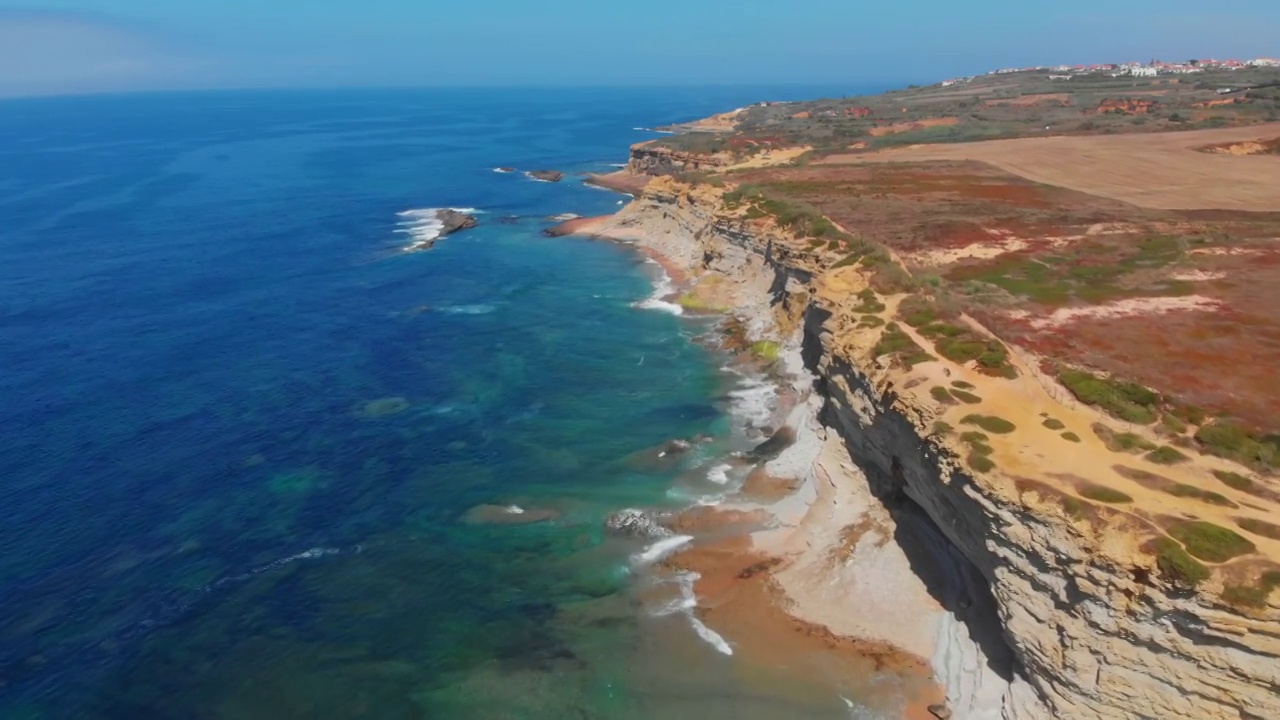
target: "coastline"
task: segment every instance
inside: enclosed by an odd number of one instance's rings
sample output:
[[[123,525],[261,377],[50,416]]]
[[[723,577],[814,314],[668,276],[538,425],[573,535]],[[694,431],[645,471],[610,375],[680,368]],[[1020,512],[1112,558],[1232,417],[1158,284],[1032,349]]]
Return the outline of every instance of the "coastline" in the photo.
[[[945,717],[985,719],[999,717],[1007,686],[976,665],[982,659],[965,627],[929,593],[936,582],[923,580],[896,540],[899,529],[834,431],[819,420],[823,401],[802,358],[800,331],[783,332],[774,318],[764,278],[727,278],[724,273],[698,268],[689,247],[695,240],[632,224],[618,224],[616,215],[574,220],[557,227],[554,233],[621,242],[660,265],[671,283],[662,299],[695,297],[698,315],[719,315],[739,323],[748,336],[739,344],[777,343],[777,389],[790,400],[778,403],[769,424],[794,438],[776,456],[757,463],[747,478],[715,507],[692,507],[673,522],[691,540],[658,564],[663,570],[693,574],[694,616],[733,649],[743,663],[787,674],[821,672],[851,709],[856,704],[879,716],[918,719]],[[946,547],[939,537],[936,572],[945,573]]]

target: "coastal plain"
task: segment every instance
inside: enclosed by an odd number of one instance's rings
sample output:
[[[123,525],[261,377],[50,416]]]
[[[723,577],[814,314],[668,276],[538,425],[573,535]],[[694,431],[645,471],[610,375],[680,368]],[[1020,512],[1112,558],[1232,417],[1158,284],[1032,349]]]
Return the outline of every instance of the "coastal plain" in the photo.
[[[765,512],[768,519],[734,535],[713,522],[668,563],[698,573],[699,617],[762,662],[786,665],[825,646],[902,678],[881,709],[916,718],[1266,718],[1280,716],[1280,608],[1272,591],[1280,585],[1280,425],[1280,323],[1272,312],[1280,301],[1280,177],[1278,72],[1261,69],[1195,79],[1084,77],[1057,82],[1038,72],[993,76],[863,98],[757,105],[678,127],[680,134],[632,147],[628,169],[597,181],[637,194],[616,216],[575,222],[568,231],[631,242],[678,271],[681,287],[672,300],[695,312],[725,312],[748,348],[774,342],[778,372],[790,380],[797,401],[783,424],[795,433],[794,445],[757,469],[756,483],[719,512]],[[806,642],[752,644],[778,627]]]

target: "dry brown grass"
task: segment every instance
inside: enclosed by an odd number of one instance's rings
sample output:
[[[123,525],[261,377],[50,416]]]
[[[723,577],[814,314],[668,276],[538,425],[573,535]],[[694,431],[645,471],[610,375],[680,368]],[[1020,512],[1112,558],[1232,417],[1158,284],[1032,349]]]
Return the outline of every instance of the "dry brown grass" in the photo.
[[[836,155],[817,161],[823,164],[974,160],[989,163],[1032,181],[1068,188],[1153,209],[1221,209],[1255,211],[1280,211],[1280,157],[1263,155],[1244,157],[1197,152],[1204,146],[1274,138],[1280,130],[1278,123],[1250,127],[1167,133],[1029,138],[946,145],[914,146],[855,155]]]

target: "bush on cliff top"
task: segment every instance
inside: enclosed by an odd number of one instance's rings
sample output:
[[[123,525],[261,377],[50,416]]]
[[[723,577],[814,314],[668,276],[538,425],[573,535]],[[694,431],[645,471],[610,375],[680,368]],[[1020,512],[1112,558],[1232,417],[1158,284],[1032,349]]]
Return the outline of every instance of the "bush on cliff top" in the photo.
[[[972,414],[963,418],[960,423],[964,424],[975,425],[989,432],[997,434],[1008,434],[1016,430],[1016,426],[1011,422],[1001,417]]]
[[[1190,555],[1205,561],[1220,563],[1248,553],[1254,552],[1256,548],[1253,543],[1232,530],[1204,521],[1186,521],[1175,524],[1168,529],[1169,534],[1183,544]]]
[[[1077,399],[1086,404],[1098,407],[1113,416],[1132,423],[1145,425],[1156,421],[1157,414],[1154,408],[1162,400],[1158,394],[1138,384],[1096,376],[1084,370],[1065,370],[1059,373],[1059,380]]]
[[[1194,436],[1202,452],[1256,467],[1273,467],[1280,463],[1280,441],[1273,436],[1260,439],[1238,424],[1223,420],[1217,420],[1198,429]]]
[[[1209,578],[1210,572],[1208,568],[1193,558],[1175,541],[1165,536],[1152,540],[1148,545],[1148,549],[1156,556],[1157,566],[1162,576],[1171,584],[1194,588]]]

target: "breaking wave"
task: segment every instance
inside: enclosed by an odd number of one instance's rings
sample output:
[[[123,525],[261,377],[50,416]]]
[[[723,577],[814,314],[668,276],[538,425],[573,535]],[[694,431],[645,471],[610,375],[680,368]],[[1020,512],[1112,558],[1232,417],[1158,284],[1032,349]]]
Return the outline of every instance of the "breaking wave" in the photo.
[[[655,310],[669,313],[675,315],[683,315],[683,309],[680,305],[663,300],[675,292],[675,284],[665,270],[661,270],[661,274],[654,284],[655,289],[652,295],[644,300],[636,302],[633,306],[642,309]],[[651,260],[646,261],[658,265]]]
[[[401,218],[394,232],[407,235],[411,238],[411,242],[403,248],[407,252],[425,249],[431,246],[435,240],[439,239],[444,229],[444,225],[439,216],[440,210],[446,210],[473,215],[483,212],[474,208],[423,208],[407,210],[397,213],[397,217]]]

